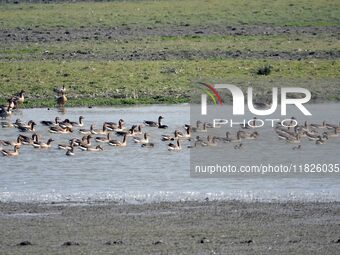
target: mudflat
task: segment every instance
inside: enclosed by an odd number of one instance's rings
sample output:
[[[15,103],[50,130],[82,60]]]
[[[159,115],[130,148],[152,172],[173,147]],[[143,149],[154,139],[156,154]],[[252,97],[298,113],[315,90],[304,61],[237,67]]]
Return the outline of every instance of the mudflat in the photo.
[[[338,254],[340,249],[340,202],[329,203],[309,202],[283,202],[273,203],[229,201],[205,201],[203,202],[171,202],[144,204],[119,204],[111,202],[83,203],[0,203],[0,244],[1,254],[138,254],[324,254]]]

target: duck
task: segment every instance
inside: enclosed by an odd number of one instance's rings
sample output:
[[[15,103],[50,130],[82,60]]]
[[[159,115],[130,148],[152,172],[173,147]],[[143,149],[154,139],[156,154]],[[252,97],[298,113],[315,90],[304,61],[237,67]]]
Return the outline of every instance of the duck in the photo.
[[[74,127],[83,127],[84,125],[84,121],[83,123],[84,118],[85,117],[81,116],[80,115],[79,120],[80,121],[76,122],[71,121],[70,124]]]
[[[4,156],[11,157],[18,156],[19,154],[20,147],[16,145],[15,147],[14,145],[14,150],[12,151],[2,149],[1,152],[3,155]]]
[[[64,107],[68,100],[65,94],[65,91],[61,91],[60,94],[60,95],[57,99],[57,103],[58,107]]]
[[[110,145],[116,147],[125,147],[127,144],[127,135],[125,134],[122,141],[116,140],[111,140],[107,143]]]
[[[110,140],[110,133],[106,133],[108,134],[104,137],[96,137],[95,140],[96,142],[105,143],[109,142]]]
[[[181,149],[180,141],[177,139],[176,143],[169,143],[168,146],[168,150],[171,151],[180,151]]]
[[[167,125],[163,125],[162,123],[162,119],[164,119],[164,117],[163,116],[159,116],[158,118],[158,122],[152,121],[148,121],[144,120],[144,124],[147,126],[152,127],[157,127],[163,129],[165,129],[169,127]]]
[[[144,133],[144,134],[143,138],[136,137],[134,138],[133,139],[135,143],[145,144],[149,143],[149,138],[147,133]]]
[[[55,117],[54,123],[53,121],[41,121],[40,123],[45,126],[50,126],[48,127],[52,126],[55,126],[59,124],[60,117],[59,119],[59,117]]]

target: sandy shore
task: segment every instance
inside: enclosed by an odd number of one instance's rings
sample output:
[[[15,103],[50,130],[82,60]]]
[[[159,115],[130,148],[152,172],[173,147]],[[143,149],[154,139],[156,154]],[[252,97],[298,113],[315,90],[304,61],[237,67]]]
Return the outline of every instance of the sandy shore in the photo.
[[[340,247],[340,203],[300,203],[296,202],[284,203],[248,203],[232,201],[228,202],[211,202],[190,202],[160,203],[136,205],[119,205],[112,203],[82,204],[40,204],[0,203],[0,254],[152,254],[324,254],[338,254]]]

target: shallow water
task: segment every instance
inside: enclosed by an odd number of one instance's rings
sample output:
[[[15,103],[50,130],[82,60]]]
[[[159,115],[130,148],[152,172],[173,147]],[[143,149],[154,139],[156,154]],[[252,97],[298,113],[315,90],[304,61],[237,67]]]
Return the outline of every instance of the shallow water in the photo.
[[[189,122],[189,105],[180,105],[164,106],[154,105],[154,106],[95,108],[68,108],[66,114],[61,114],[57,110],[37,109],[27,109],[23,110],[12,117],[13,121],[17,118],[27,121],[32,119],[38,123],[42,120],[51,120],[58,116],[76,121],[81,114],[85,117],[85,125],[87,129],[94,122],[99,129],[104,121],[118,121],[121,117],[125,120],[127,127],[145,120],[156,120],[159,115],[165,115],[165,124],[169,125],[169,130],[164,130],[153,128],[144,128],[151,134],[151,141],[155,143],[155,148],[149,149],[141,147],[130,139],[127,148],[114,148],[105,144],[103,152],[82,152],[77,149],[75,157],[65,157],[65,151],[57,149],[57,143],[66,143],[70,137],[83,136],[77,132],[71,135],[58,135],[48,133],[46,127],[38,126],[36,131],[42,136],[41,140],[45,141],[50,137],[55,139],[53,148],[46,150],[35,149],[30,146],[23,146],[17,158],[0,157],[0,201],[80,201],[109,200],[133,202],[170,201],[186,200],[221,199],[259,200],[263,201],[280,200],[340,201],[340,183],[339,178],[330,177],[316,178],[305,177],[287,178],[280,176],[268,178],[259,178],[235,177],[216,179],[199,179],[190,177],[190,149],[185,148],[180,152],[169,152],[165,143],[160,141],[160,135],[165,134],[170,134],[176,129],[183,129],[183,124]],[[0,129],[0,139],[10,139],[14,140],[18,133],[17,129]],[[329,119],[339,116],[335,110],[340,109],[340,104],[330,107],[334,110],[325,112],[322,117]],[[340,137],[331,145],[340,149]],[[291,149],[286,151],[291,154]]]

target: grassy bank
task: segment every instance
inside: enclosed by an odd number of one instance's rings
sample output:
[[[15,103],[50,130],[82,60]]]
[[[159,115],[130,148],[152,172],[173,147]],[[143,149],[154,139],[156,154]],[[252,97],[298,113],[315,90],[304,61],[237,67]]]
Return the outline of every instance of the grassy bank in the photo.
[[[67,86],[70,99],[70,105],[108,105],[120,103],[128,104],[137,103],[155,103],[188,102],[194,81],[229,82],[239,84],[245,89],[250,84],[262,91],[275,85],[296,86],[307,86],[315,96],[314,100],[339,100],[340,90],[338,83],[339,78],[340,61],[326,60],[293,61],[285,60],[230,60],[211,60],[189,61],[182,60],[168,61],[46,61],[15,62],[0,63],[2,85],[1,98],[6,98],[23,88],[27,91],[28,96],[32,99],[31,106],[52,106],[55,95],[53,89],[63,84]],[[258,67],[272,65],[272,71],[268,76],[256,74]]]
[[[194,26],[207,25],[240,25],[261,24],[297,26],[333,26],[339,24],[340,10],[340,2],[335,0],[302,0],[297,2],[293,0],[277,1],[268,0],[258,1],[241,0],[236,3],[232,0],[188,0],[184,1],[174,0],[172,1],[124,1],[97,3],[92,2],[88,3],[33,4],[20,4],[16,5],[8,4],[1,5],[0,12],[1,27],[11,28],[20,27],[32,27],[47,28],[51,27],[124,26],[175,26],[188,24]]]

